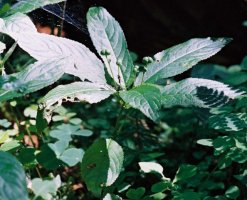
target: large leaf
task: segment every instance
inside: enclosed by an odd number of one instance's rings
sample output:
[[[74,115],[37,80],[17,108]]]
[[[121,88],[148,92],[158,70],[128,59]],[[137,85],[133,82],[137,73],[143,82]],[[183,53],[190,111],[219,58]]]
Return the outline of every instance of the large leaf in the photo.
[[[115,82],[119,84],[124,88],[132,83],[133,79],[133,62],[129,52],[127,46],[126,40],[123,32],[119,24],[104,8],[100,7],[94,7],[90,8],[87,14],[88,29],[90,33],[91,38],[95,47],[103,60],[110,75],[114,78]],[[102,55],[102,51],[106,50],[109,52],[109,56]]]
[[[81,44],[77,42],[68,39],[42,33],[38,33],[35,27],[30,18],[25,15],[19,13],[17,14],[0,20],[0,32],[10,35],[14,39],[15,39],[19,46],[28,53],[34,58],[40,61],[43,60],[48,60],[62,58],[66,59],[67,63],[64,67],[64,71],[69,74],[79,77],[82,81],[86,79],[93,82],[102,83],[106,83],[104,72],[104,68],[103,64],[88,48]]]
[[[26,179],[26,177],[24,171],[21,165],[17,160],[17,159],[10,154],[5,152],[0,151],[0,199],[5,200],[11,200],[15,199],[22,200],[27,200],[28,198]]]
[[[121,98],[127,103],[133,107],[143,112],[146,116],[155,121],[159,118],[159,111],[161,107],[161,96],[160,89],[158,86],[149,84],[144,84],[142,85],[134,88],[128,91],[121,91],[120,94]]]
[[[112,185],[120,174],[122,167],[124,155],[121,146],[112,139],[99,139],[86,151],[82,161],[81,169],[82,177],[86,184],[88,189],[93,192],[95,196],[99,197],[104,187]]]
[[[215,81],[203,79],[189,78],[170,85],[165,86],[162,90],[162,103],[164,107],[168,108],[174,106],[196,106],[206,108],[221,106],[225,104],[231,100],[242,94],[242,93],[231,89],[230,87],[222,83]]]
[[[61,85],[57,87],[52,90],[46,95],[45,96],[43,100],[43,107],[45,107],[46,117],[49,121],[50,116],[55,107],[52,105],[56,104],[56,106],[58,106],[62,104],[62,102],[67,101],[74,102],[85,101],[91,103],[96,103],[101,101],[107,98],[116,91],[114,89],[107,85],[101,85],[93,83],[87,82],[76,82],[69,84],[65,85]]]
[[[12,6],[10,10],[7,14],[10,15],[12,15],[19,12],[22,13],[28,13],[34,10],[50,4],[54,4],[59,3],[64,1],[66,0],[19,0],[17,3]]]
[[[195,65],[200,61],[208,58],[212,56],[222,49],[229,41],[229,39],[222,38],[216,39],[207,38],[203,39],[197,38],[199,39],[192,39],[184,43],[177,45],[159,53],[155,55],[155,61],[147,66],[147,70],[143,78],[144,82],[153,83],[162,78],[168,78],[180,74],[189,69]],[[140,79],[140,77],[137,78]]]
[[[66,64],[65,59],[55,59],[57,60],[52,59],[54,60],[38,61],[28,67],[22,71],[18,73],[10,75],[5,75],[0,77],[0,101],[5,101],[13,98],[22,96],[29,93],[39,90],[47,86],[52,84],[56,81],[64,74],[63,67]]]
[[[247,114],[245,113],[226,113],[228,114],[215,115],[211,116],[208,121],[210,127],[211,127],[217,130],[230,131],[239,131],[244,129],[247,128]]]

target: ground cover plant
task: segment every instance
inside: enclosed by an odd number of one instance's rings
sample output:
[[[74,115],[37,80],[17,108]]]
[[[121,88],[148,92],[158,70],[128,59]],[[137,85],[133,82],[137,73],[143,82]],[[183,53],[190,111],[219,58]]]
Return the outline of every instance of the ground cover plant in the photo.
[[[198,64],[202,61],[214,55],[230,42],[231,38],[195,38],[160,52],[151,57],[144,57],[141,62],[135,59],[136,55],[128,50],[125,36],[119,24],[104,7],[91,7],[87,13],[87,27],[97,54],[82,44],[72,40],[57,36],[39,33],[27,13],[46,5],[62,2],[61,0],[50,0],[48,1],[20,1],[11,7],[6,6],[0,21],[1,42],[0,47],[1,56],[0,98],[2,115],[0,137],[0,199],[130,199],[134,200],[141,199],[206,199],[244,199],[246,195],[246,165],[247,157],[246,132],[247,122],[246,108],[247,58],[243,59],[242,63],[228,68],[214,64]],[[176,76],[192,68],[191,77],[177,81]]]

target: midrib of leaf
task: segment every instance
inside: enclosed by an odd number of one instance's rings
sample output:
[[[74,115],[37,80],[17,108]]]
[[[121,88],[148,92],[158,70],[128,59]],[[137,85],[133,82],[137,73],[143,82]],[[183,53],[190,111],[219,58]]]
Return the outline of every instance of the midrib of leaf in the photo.
[[[159,61],[155,61],[155,62],[150,64],[147,66],[148,68],[153,66],[154,65],[160,64],[161,68],[157,67],[157,70],[152,73],[151,73],[152,71],[149,72],[152,74],[148,79],[145,79],[145,75],[146,75],[148,71],[144,74],[144,81],[147,82],[152,81],[152,79],[155,79],[155,74],[159,73],[161,71],[166,67],[173,63],[175,61],[177,61],[197,51],[199,51],[204,48],[213,44],[204,44],[206,45],[198,49],[196,49],[192,51],[187,52],[182,55],[175,58],[169,62],[168,60],[168,63],[167,60],[167,59],[166,57],[164,61],[163,59],[164,59],[163,57],[159,63]],[[167,62],[167,64],[165,66],[161,64],[164,63],[165,63]],[[208,57],[214,56],[212,55]]]
[[[116,54],[115,50],[114,52],[114,47],[111,43],[113,37],[115,32],[115,34],[118,34],[118,32],[113,31],[115,30],[111,31],[114,33],[111,35],[107,32],[109,25],[110,21],[105,20],[105,26],[102,21],[102,23],[99,23],[97,24],[101,26],[101,30],[103,30],[103,34],[103,35],[99,35],[101,34],[98,35],[105,41],[103,36],[104,35],[107,39],[108,38],[110,39],[106,41],[111,48],[111,51],[115,53],[113,54]],[[110,71],[111,75],[116,83],[119,84],[118,79],[118,78],[114,76],[112,65],[116,65],[118,67],[115,62],[112,64],[108,62],[108,60],[104,57],[102,55],[104,62],[108,66]],[[122,72],[117,75],[119,75],[121,79],[124,84],[124,88],[125,86],[123,74],[123,72],[120,66],[119,69]],[[119,38],[120,37],[116,37],[117,39],[116,43],[114,40],[114,45],[118,44]],[[120,54],[119,55],[111,55],[109,56],[114,56],[117,63],[117,58]],[[112,25],[111,24],[111,28],[114,29],[114,26]],[[101,12],[100,14],[104,15],[105,14]],[[105,18],[103,17],[102,17],[100,18]],[[122,52],[122,47],[121,50]],[[118,69],[117,70],[118,72]]]

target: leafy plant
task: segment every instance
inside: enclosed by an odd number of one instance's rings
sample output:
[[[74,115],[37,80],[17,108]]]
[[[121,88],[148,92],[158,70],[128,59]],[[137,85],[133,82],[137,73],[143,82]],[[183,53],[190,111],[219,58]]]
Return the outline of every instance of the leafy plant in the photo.
[[[188,164],[181,165],[172,180],[164,175],[162,166],[151,161],[163,155],[160,151],[156,154],[149,153],[156,147],[148,144],[138,144],[145,150],[149,148],[148,154],[140,149],[136,153],[130,152],[137,150],[131,137],[144,137],[151,130],[145,120],[137,120],[134,127],[143,129],[143,136],[139,136],[139,130],[135,133],[130,122],[123,118],[127,116],[134,117],[140,114],[136,109],[160,126],[156,129],[168,129],[168,125],[164,124],[164,109],[178,106],[208,109],[221,107],[244,94],[244,93],[218,81],[201,78],[189,78],[176,82],[172,78],[190,69],[201,61],[211,57],[222,49],[232,39],[226,38],[196,38],[170,48],[156,54],[152,57],[145,57],[142,64],[135,65],[129,52],[124,34],[118,22],[102,7],[91,7],[87,14],[87,24],[91,39],[98,53],[98,57],[82,44],[65,38],[38,33],[31,19],[24,14],[50,3],[56,3],[61,1],[19,1],[0,21],[0,32],[11,37],[15,42],[13,48],[17,45],[36,60],[19,72],[0,76],[0,101],[3,102],[30,94],[49,86],[69,75],[76,76],[76,81],[66,84],[61,84],[52,89],[43,97],[39,101],[39,106],[35,106],[34,110],[29,107],[25,109],[26,117],[32,118],[36,115],[36,122],[25,121],[24,125],[32,144],[32,149],[24,150],[17,152],[19,158],[28,169],[36,169],[40,175],[38,164],[47,170],[52,170],[67,166],[72,167],[81,161],[81,176],[89,191],[97,198],[112,199],[120,199],[124,191],[126,197],[130,199],[163,199],[171,196],[175,199],[210,199],[207,191],[203,192],[203,186],[199,187],[199,182],[204,179],[205,184],[210,184],[203,168]],[[63,102],[86,102],[91,104],[107,102],[111,107],[115,106],[120,109],[119,113],[112,111],[116,120],[115,126],[110,125],[93,139],[99,138],[84,152],[83,148],[88,145],[82,144],[74,138],[81,137],[89,137],[94,133],[84,127],[81,119],[73,118],[74,114],[60,108]],[[232,161],[243,163],[247,162],[246,149],[243,139],[230,136],[220,136],[215,139],[200,139],[197,144],[213,147],[216,155],[227,155],[219,161],[219,168],[222,169],[230,165]],[[151,192],[146,190],[143,186],[133,187],[126,183],[127,172],[121,174],[137,156],[146,158],[145,162],[138,162],[143,173],[157,173],[159,178],[151,187]],[[242,113],[210,116],[208,123],[214,130],[235,131],[246,130],[246,115]],[[60,178],[45,180],[34,178],[32,182],[32,189],[34,198],[52,199],[59,188],[63,188]],[[239,195],[239,190],[237,186],[230,186],[225,193],[226,198],[236,199]],[[37,135],[43,138],[40,149],[35,149],[35,143],[32,138]],[[105,127],[108,123],[91,119],[87,125],[91,124]],[[123,136],[123,127],[130,126],[130,135]],[[2,191],[6,199],[12,199],[5,187]],[[23,158],[25,154],[33,156],[32,161],[26,162]],[[22,184],[26,191],[23,175],[21,180],[16,180],[16,184]],[[0,141],[5,141],[8,135],[1,134]],[[1,123],[4,127],[9,128],[8,120]],[[12,183],[4,179],[8,189]],[[5,50],[5,45],[1,43],[1,52]],[[53,128],[46,127],[53,120]],[[3,72],[6,57],[7,53],[1,67]],[[8,158],[13,158],[8,154],[2,153]],[[28,198],[25,191],[23,198]],[[123,142],[120,137],[126,137]],[[18,171],[23,169],[18,165]],[[198,192],[193,191],[198,186]],[[8,165],[15,166],[15,162]],[[186,184],[187,179],[192,182]],[[58,114],[52,117],[53,112]],[[4,168],[8,164],[3,163]],[[108,109],[102,108],[103,112]],[[93,140],[89,139],[90,145]],[[0,148],[5,149],[3,144]],[[118,182],[121,187],[117,188]],[[240,174],[238,178],[243,179]],[[119,196],[115,195],[117,190]]]

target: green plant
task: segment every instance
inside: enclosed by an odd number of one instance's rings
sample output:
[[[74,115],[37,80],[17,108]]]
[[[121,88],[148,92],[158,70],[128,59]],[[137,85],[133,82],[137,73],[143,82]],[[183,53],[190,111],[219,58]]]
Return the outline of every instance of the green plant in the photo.
[[[34,132],[43,139],[41,149],[35,149],[35,144],[30,148],[24,148],[17,152],[19,160],[29,169],[36,167],[38,175],[40,170],[35,166],[40,165],[47,170],[55,170],[62,166],[72,167],[81,161],[81,176],[89,191],[97,198],[112,199],[121,199],[121,192],[125,191],[128,199],[162,199],[170,195],[175,199],[199,199],[203,197],[209,200],[208,193],[198,186],[200,179],[208,179],[202,167],[186,164],[180,166],[172,180],[164,175],[162,166],[149,161],[162,156],[162,151],[155,154],[149,153],[157,148],[153,144],[149,146],[147,162],[139,162],[140,168],[144,173],[153,173],[158,174],[158,181],[153,184],[150,191],[146,192],[145,187],[131,188],[125,181],[128,176],[128,171],[122,172],[136,156],[142,157],[149,143],[139,144],[144,149],[139,148],[137,155],[131,153],[137,149],[130,136],[125,136],[122,129],[130,125],[129,135],[135,135],[131,123],[127,121],[126,116],[136,119],[141,114],[134,109],[139,110],[148,118],[160,125],[157,129],[168,129],[164,121],[166,113],[161,111],[165,108],[171,108],[176,106],[193,107],[208,109],[221,107],[244,94],[218,81],[199,78],[189,78],[176,82],[172,78],[190,69],[199,62],[212,56],[222,49],[231,39],[225,38],[199,38],[191,40],[158,53],[152,57],[145,57],[142,64],[135,65],[129,52],[124,34],[118,22],[102,7],[96,7],[90,8],[87,14],[87,23],[89,32],[100,59],[85,46],[77,42],[64,38],[38,33],[34,25],[28,16],[24,14],[44,5],[42,1],[35,4],[21,1],[7,13],[7,17],[0,19],[0,31],[15,40],[13,47],[17,45],[36,60],[21,71],[0,77],[0,101],[2,102],[30,94],[53,84],[67,75],[72,75],[76,77],[77,81],[67,84],[59,85],[52,89],[43,97],[39,100],[39,104],[26,110],[27,116],[33,119],[33,116],[37,115],[35,124],[30,120],[25,120],[25,128],[32,141],[32,136],[29,132]],[[97,103],[101,104],[104,99],[110,107],[115,107],[119,112],[111,111],[116,122],[115,125],[91,119],[87,125],[102,127],[102,132],[95,137],[96,141],[84,152],[83,148],[89,146],[72,140],[72,138],[92,136],[93,132],[81,126],[82,121],[77,118],[72,118],[76,113],[71,115],[67,110],[58,110],[63,102],[86,102],[92,104]],[[238,157],[245,154],[246,148],[242,140],[226,136],[221,136],[213,141],[209,139],[199,140],[198,143],[207,146],[213,146],[217,155],[226,154],[220,167],[229,165],[233,160],[244,164],[247,157]],[[50,199],[56,195],[56,191],[63,186],[59,177],[51,177],[47,180],[37,179],[32,180],[33,199],[40,197]],[[229,122],[231,130],[246,130],[246,115],[241,113],[210,117],[209,124],[215,129],[222,128],[221,119]],[[135,128],[143,130],[143,136],[139,136],[140,130],[136,130],[136,137],[143,137],[150,129],[142,116],[142,120],[136,120]],[[237,198],[238,188],[232,186],[226,192],[226,196],[230,198]],[[7,190],[1,188],[0,197],[14,198]],[[24,184],[24,175],[19,179],[15,179],[15,184]],[[0,154],[11,160],[12,156],[4,153],[2,144]],[[231,120],[236,118],[240,126],[234,126]],[[4,71],[5,58],[10,55],[5,54],[2,64],[2,71]],[[19,192],[24,194],[23,200],[27,198],[27,193],[24,189]],[[53,120],[53,128],[47,127],[50,120]],[[39,191],[39,185],[45,185],[45,190]],[[12,150],[17,147],[18,143],[6,150]],[[1,143],[5,144],[9,142],[5,137]],[[103,107],[101,112],[106,112],[108,106]],[[1,51],[5,50],[5,45],[1,43]],[[24,160],[27,155],[34,159]],[[119,196],[113,195],[117,188]],[[111,98],[115,102],[110,102],[107,98]],[[124,165],[124,154],[127,161]],[[52,118],[54,112],[59,113]],[[10,185],[6,180],[3,184]],[[19,165],[17,170],[23,170]],[[171,193],[166,195],[167,189]],[[191,113],[182,112],[186,115]],[[191,181],[189,186],[187,180]],[[213,123],[220,123],[220,126]],[[198,187],[198,192],[194,191]],[[124,141],[120,140],[125,137]],[[208,162],[205,166],[209,166]]]

